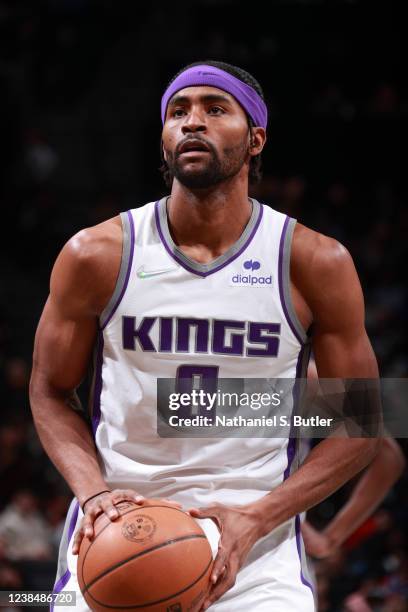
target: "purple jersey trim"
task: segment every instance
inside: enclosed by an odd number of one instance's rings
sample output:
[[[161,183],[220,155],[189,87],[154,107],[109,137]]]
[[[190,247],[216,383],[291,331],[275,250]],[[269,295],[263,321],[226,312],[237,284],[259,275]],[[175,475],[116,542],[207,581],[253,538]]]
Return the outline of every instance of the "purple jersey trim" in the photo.
[[[133,218],[131,211],[127,211],[129,222],[131,237],[130,253],[128,265],[125,280],[122,289],[118,298],[109,315],[101,327],[102,330],[106,328],[107,325],[113,316],[117,309],[122,299],[127,287],[129,281],[130,273],[132,267],[134,247],[135,241],[135,232]]]
[[[79,507],[79,503],[77,501],[71,518],[69,527],[68,531],[67,548],[68,553],[69,544],[73,534],[77,520],[78,516]],[[63,575],[59,579],[54,586],[53,593],[57,593],[61,592],[68,582],[71,576],[71,572],[68,568]],[[54,608],[54,603],[53,601],[50,607],[50,612],[53,612]]]
[[[295,529],[297,550],[300,563],[300,577],[303,584],[309,587],[314,595],[313,585],[304,577],[302,568],[301,545],[300,516],[296,514],[295,519]],[[287,447],[287,458],[288,462],[285,470],[283,479],[285,480],[289,477],[291,468],[296,452],[296,438],[292,436],[292,427],[289,434],[289,439]],[[299,352],[296,367],[296,379],[299,379],[302,375],[302,368],[305,350],[307,345],[303,345]],[[293,397],[294,407],[298,400],[298,392],[297,381],[294,382]]]
[[[279,286],[279,292],[282,306],[285,316],[290,328],[297,339],[301,345],[305,344],[302,338],[301,338],[294,325],[291,318],[285,301],[283,283],[283,257],[285,238],[290,218],[289,216],[286,216],[281,236],[279,248],[278,268]]]
[[[206,277],[220,270],[228,265],[242,254],[246,249],[254,238],[263,216],[263,206],[260,202],[258,218],[248,238],[236,254],[235,253],[223,263],[216,267],[205,272],[201,272],[194,269],[181,259],[177,255],[167,243],[160,224],[159,209],[160,200],[155,203],[155,217],[157,229],[161,240],[168,254],[184,268],[188,271],[200,277]]]
[[[295,455],[296,445],[296,438],[290,437],[288,442],[287,449],[287,466],[284,472],[284,480],[286,480],[290,474],[290,471],[293,460]]]
[[[97,428],[99,424],[101,412],[101,407],[102,377],[103,354],[104,344],[104,340],[102,331],[100,331],[97,340],[97,350],[95,368],[95,377],[93,398],[92,417],[92,430],[95,438]]]
[[[284,480],[286,480],[290,474],[291,466],[295,455],[296,449],[296,438],[292,436],[292,426],[289,433],[289,439],[287,447],[287,459],[288,461],[287,466],[284,472]],[[302,373],[302,367],[305,348],[303,344],[299,352],[296,367],[296,379],[300,378]],[[293,394],[293,398],[294,406],[298,399],[298,390],[296,380],[294,384]]]

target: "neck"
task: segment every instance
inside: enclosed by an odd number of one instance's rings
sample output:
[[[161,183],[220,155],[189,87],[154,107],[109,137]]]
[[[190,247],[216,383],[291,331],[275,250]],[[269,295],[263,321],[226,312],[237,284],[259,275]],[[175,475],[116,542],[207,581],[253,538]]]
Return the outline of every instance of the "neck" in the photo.
[[[169,226],[173,239],[180,249],[189,254],[189,248],[196,249],[201,246],[201,253],[194,252],[193,255],[204,262],[210,261],[219,256],[238,240],[251,216],[252,206],[248,198],[248,188],[247,177],[244,181],[238,176],[209,189],[195,190],[187,189],[174,178],[171,194],[168,203],[168,214]]]

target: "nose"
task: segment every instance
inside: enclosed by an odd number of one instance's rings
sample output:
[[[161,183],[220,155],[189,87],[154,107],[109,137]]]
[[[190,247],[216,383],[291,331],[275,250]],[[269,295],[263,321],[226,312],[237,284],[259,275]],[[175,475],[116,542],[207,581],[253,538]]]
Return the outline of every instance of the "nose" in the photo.
[[[195,106],[192,106],[182,126],[182,131],[184,134],[191,133],[202,132],[206,131],[206,125],[204,117],[204,110],[200,109]]]

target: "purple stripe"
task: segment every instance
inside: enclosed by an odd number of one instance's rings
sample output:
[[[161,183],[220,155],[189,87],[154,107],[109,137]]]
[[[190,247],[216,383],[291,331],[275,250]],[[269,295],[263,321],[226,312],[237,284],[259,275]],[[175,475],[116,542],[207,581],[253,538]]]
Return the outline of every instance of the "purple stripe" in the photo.
[[[304,576],[302,570],[301,547],[300,519],[300,515],[295,515],[295,524],[296,542],[300,565],[300,576],[302,583],[310,588],[313,594],[313,587]],[[292,463],[295,456],[296,446],[296,439],[292,435],[292,425],[289,434],[289,439],[287,449],[287,456],[288,462],[284,474],[284,481],[289,477]],[[302,364],[306,346],[304,344],[299,351],[296,368],[296,379],[300,379],[302,372]],[[293,392],[293,407],[292,414],[298,399],[298,389],[297,380],[295,380]]]
[[[71,540],[75,527],[77,521],[79,508],[79,504],[80,503],[76,502],[69,526],[68,533],[67,552],[68,552],[70,540]],[[56,583],[53,590],[53,593],[57,593],[61,592],[68,582],[71,576],[69,569],[67,569],[63,575]],[[54,608],[54,603],[53,601],[50,607],[50,612],[53,612]]]
[[[313,585],[307,580],[303,574],[302,566],[301,547],[301,535],[300,520],[300,516],[296,514],[295,521],[296,542],[300,565],[300,577],[303,584],[311,589],[312,593],[314,593]]]
[[[279,290],[281,302],[285,316],[290,327],[293,333],[301,345],[305,344],[303,340],[298,333],[293,323],[289,314],[285,300],[284,294],[283,283],[283,255],[285,238],[290,218],[289,216],[286,216],[281,236],[279,248],[278,270],[279,286]]]
[[[296,438],[292,436],[293,426],[292,424],[289,433],[289,439],[287,447],[287,459],[288,461],[287,466],[284,472],[284,481],[289,477],[290,473],[291,466],[295,455],[296,447]],[[302,363],[305,349],[305,345],[303,345],[299,352],[296,367],[296,379],[301,378]],[[298,388],[297,383],[295,380],[293,391],[293,404],[292,415],[296,404],[298,400]]]
[[[130,254],[129,259],[128,266],[125,279],[124,284],[121,291],[119,296],[108,317],[105,322],[101,328],[103,330],[107,325],[116,311],[122,299],[127,287],[129,280],[133,259],[134,248],[135,238],[135,232],[132,213],[128,210],[127,213],[129,220],[131,236]]]
[[[78,501],[75,505],[75,509],[71,518],[70,524],[68,532],[68,542],[69,542],[73,534],[75,527],[78,515],[79,509],[79,503]]]
[[[247,248],[254,237],[262,219],[263,215],[263,205],[260,203],[258,218],[251,233],[246,241],[239,251],[217,267],[205,272],[198,271],[188,265],[180,258],[177,255],[171,248],[166,241],[160,224],[159,207],[159,201],[157,201],[155,207],[155,215],[156,223],[159,235],[165,248],[171,257],[177,261],[180,265],[188,271],[194,274],[202,277],[206,277],[218,271],[228,265],[242,254]]]
[[[296,443],[296,439],[291,437],[290,437],[288,442],[287,449],[287,462],[288,460],[287,466],[284,472],[284,480],[285,480],[289,477],[290,473],[291,466],[295,455]]]
[[[92,431],[95,438],[97,428],[99,424],[101,412],[101,406],[100,404],[102,388],[102,374],[103,356],[104,340],[102,331],[100,331],[97,340],[97,352],[95,368],[95,374],[94,387],[92,417]]]
[[[63,575],[58,581],[55,585],[54,588],[53,593],[60,593],[64,588],[68,582],[71,576],[69,569],[67,569],[65,573]],[[50,606],[50,612],[54,612],[54,602],[52,602]]]

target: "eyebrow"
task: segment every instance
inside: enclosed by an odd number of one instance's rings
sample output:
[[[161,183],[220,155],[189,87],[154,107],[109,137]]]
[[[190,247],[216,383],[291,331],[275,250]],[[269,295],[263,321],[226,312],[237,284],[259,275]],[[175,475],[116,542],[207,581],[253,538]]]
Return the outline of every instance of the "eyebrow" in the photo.
[[[207,94],[199,97],[199,101],[206,103],[213,102],[218,102],[231,103],[231,99],[228,97],[221,94]],[[178,104],[186,104],[190,103],[191,99],[187,96],[176,95],[169,101],[168,106],[174,106]]]

